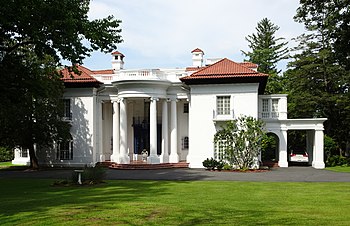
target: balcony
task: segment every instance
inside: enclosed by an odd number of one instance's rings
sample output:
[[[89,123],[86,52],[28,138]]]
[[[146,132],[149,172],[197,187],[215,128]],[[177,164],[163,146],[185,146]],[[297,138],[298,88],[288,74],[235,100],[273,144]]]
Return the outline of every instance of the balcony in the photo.
[[[234,120],[234,111],[232,108],[229,113],[230,114],[218,114],[217,110],[213,110],[213,120],[214,122],[223,121],[227,121]]]
[[[287,119],[287,95],[285,94],[273,94],[271,95],[259,95],[259,107],[258,105],[259,113],[259,118],[265,120],[272,120]]]

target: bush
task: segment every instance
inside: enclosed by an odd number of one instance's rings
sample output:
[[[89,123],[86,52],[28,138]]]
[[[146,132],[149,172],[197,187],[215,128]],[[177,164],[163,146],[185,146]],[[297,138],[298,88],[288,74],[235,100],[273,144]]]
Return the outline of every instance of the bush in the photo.
[[[216,166],[217,162],[215,159],[211,158],[211,159],[208,158],[202,162],[203,166],[208,170],[214,170]]]
[[[350,158],[342,157],[344,156],[335,155],[334,156],[330,156],[327,160],[326,162],[326,166],[332,167],[337,166],[350,166]]]
[[[225,163],[223,167],[224,170],[232,170],[233,168],[230,164],[226,163]]]
[[[214,158],[209,159],[208,157],[207,159],[202,162],[203,166],[208,170],[214,170],[216,169],[220,171],[222,170],[225,164],[224,162],[215,160]]]
[[[14,156],[14,154],[13,150],[10,149],[5,147],[0,147],[0,162],[6,161],[10,161],[13,160]]]

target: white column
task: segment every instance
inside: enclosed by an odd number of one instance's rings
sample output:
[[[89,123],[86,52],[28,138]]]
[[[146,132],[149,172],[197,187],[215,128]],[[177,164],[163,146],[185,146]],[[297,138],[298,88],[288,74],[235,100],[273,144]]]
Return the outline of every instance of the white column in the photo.
[[[128,127],[128,133],[127,137],[128,137],[127,149],[127,153],[129,153],[129,158],[130,160],[134,160],[134,137],[133,132],[134,134],[133,127],[129,125],[133,125],[133,118],[134,106],[134,102],[128,100],[127,107]]]
[[[120,144],[120,150],[119,163],[124,164],[129,164],[130,162],[130,160],[127,151],[127,145],[128,141],[127,132],[127,116],[126,99],[122,98],[120,100]]]
[[[176,108],[177,103],[176,99],[172,99],[171,102],[171,133],[170,138],[171,136],[170,144],[171,142],[170,151],[169,162],[174,163],[178,163],[179,161],[179,157],[177,151],[178,147],[177,149],[177,106]]]
[[[119,109],[119,105],[118,101],[112,101],[113,107],[113,118],[112,122],[113,144],[113,152],[111,157],[111,161],[114,162],[119,162],[120,150],[120,121],[119,117],[120,117]]]
[[[160,161],[163,163],[168,163],[169,161],[168,141],[168,102],[165,98],[162,103],[162,137],[161,150],[162,152],[160,157]]]
[[[151,98],[150,107],[150,155],[148,158],[148,163],[156,164],[161,162],[157,154],[157,100],[159,99],[155,98]]]
[[[97,96],[97,88],[93,88],[93,132],[92,137],[93,155],[92,164],[96,164],[99,160],[98,158],[99,154],[99,150],[98,146],[99,146],[97,137],[98,125],[98,119],[97,115],[98,111]]]
[[[99,105],[98,114],[98,129],[97,138],[99,141],[99,158],[101,162],[106,160],[105,156],[103,150],[104,152],[103,145],[103,114],[102,116],[103,112],[104,102],[103,100],[101,101],[100,101],[98,105]]]
[[[325,168],[324,157],[324,137],[323,130],[315,130],[314,143],[313,147],[314,147],[313,153],[314,153],[313,157],[312,166],[313,167],[317,169],[321,169]]]
[[[287,145],[287,130],[282,129],[281,131],[281,135],[279,145],[279,159],[278,163],[279,167],[288,167],[288,162]]]

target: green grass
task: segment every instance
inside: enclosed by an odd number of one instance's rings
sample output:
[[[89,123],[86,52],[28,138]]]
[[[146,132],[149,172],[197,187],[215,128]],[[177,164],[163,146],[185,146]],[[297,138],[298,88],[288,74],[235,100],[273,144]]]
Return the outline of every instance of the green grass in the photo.
[[[349,172],[350,174],[350,166],[337,166],[333,167],[327,167],[324,169],[337,172]]]
[[[350,183],[301,183],[229,182],[206,182],[202,181],[184,182],[158,181],[109,181],[105,184],[91,187],[52,187],[53,180],[27,179],[0,179],[0,219],[1,225],[279,225],[283,224],[294,225],[348,225],[350,221]]]
[[[29,168],[27,167],[29,166],[20,165],[12,164],[12,162],[10,161],[6,162],[0,162],[0,171],[3,170],[21,170]]]

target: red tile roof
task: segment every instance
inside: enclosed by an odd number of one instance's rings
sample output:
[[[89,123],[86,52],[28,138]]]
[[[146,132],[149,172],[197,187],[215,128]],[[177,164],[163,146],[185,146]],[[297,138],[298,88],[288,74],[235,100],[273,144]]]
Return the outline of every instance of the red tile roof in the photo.
[[[120,55],[124,57],[124,56],[121,52],[117,51],[113,52],[112,51],[111,55]]]
[[[113,74],[114,73],[113,69],[107,69],[103,70],[98,70],[92,71],[94,75],[95,74]]]
[[[188,67],[187,66],[186,71],[197,71],[202,69],[206,67],[197,67],[191,66],[193,67]]]
[[[204,53],[201,49],[197,48],[193,50],[192,49],[191,53],[198,52],[202,52],[204,55]]]
[[[101,83],[92,76],[90,75],[94,74],[94,72],[83,66],[79,65],[77,65],[77,70],[81,72],[81,74],[77,74],[67,68],[65,68],[62,70],[61,71],[63,78],[62,76],[62,80],[65,82],[63,83],[93,83],[97,84]]]
[[[226,58],[223,59],[209,66],[195,72],[191,75],[186,77],[184,77],[180,80],[206,79],[216,78],[223,78],[244,77],[267,77],[268,75],[253,70],[238,63],[232,61]]]
[[[258,65],[254,63],[250,62],[240,62],[242,63],[238,63],[241,65],[252,69],[253,67],[254,69],[258,68]]]

